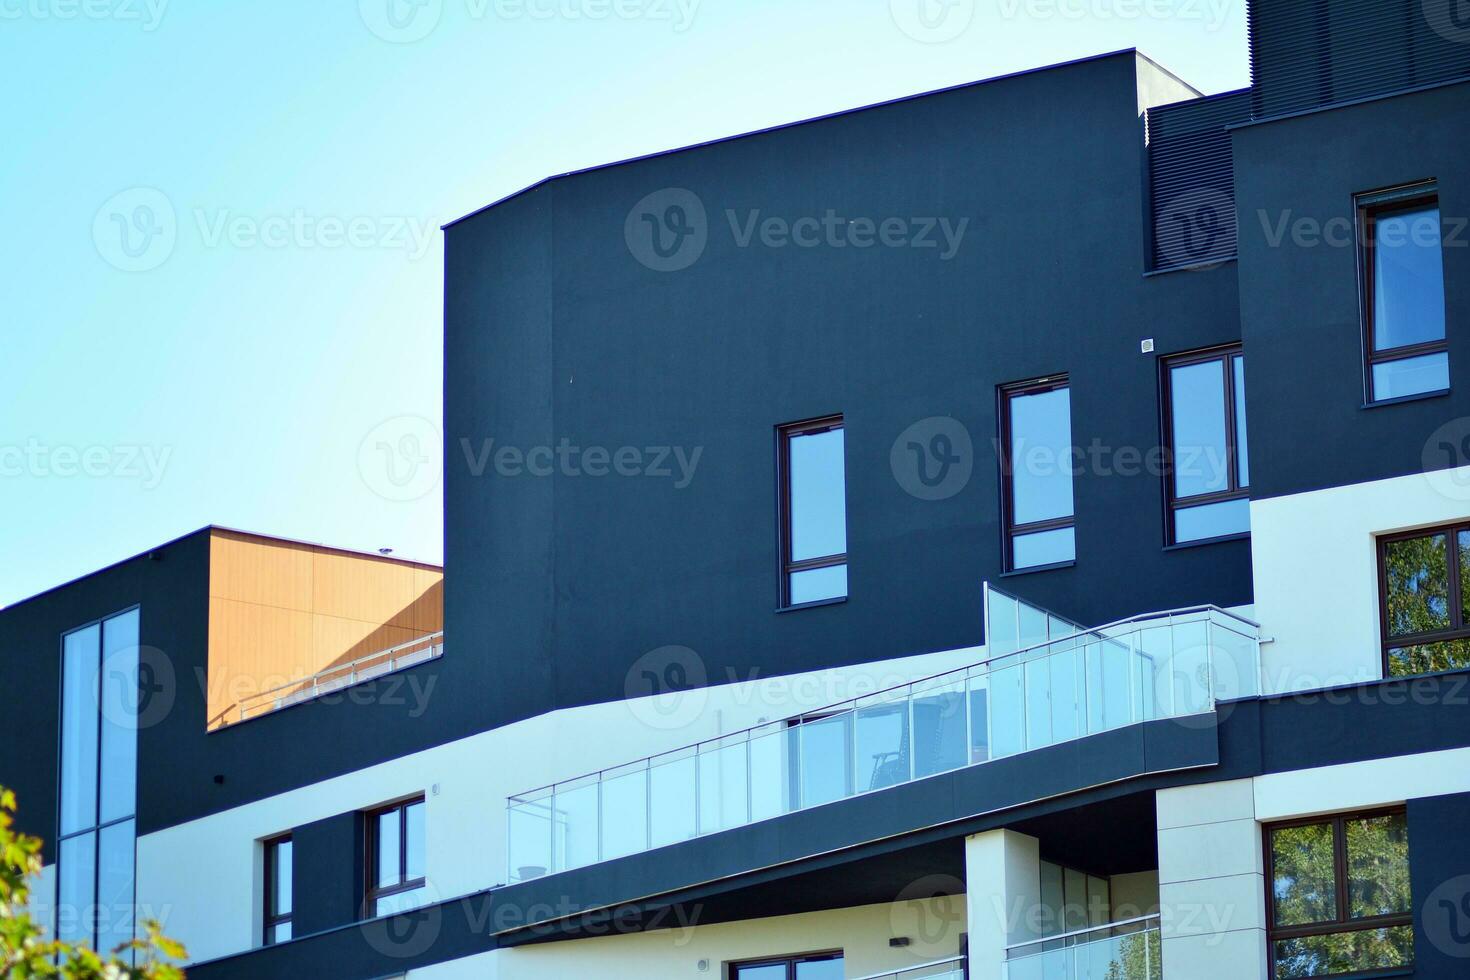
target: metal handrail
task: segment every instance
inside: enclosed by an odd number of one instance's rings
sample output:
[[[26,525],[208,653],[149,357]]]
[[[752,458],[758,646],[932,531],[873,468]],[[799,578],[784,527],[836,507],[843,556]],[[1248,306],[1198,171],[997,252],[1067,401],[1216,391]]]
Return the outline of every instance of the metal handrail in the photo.
[[[861,977],[855,980],[885,980],[922,970],[942,967],[951,965],[962,966],[965,962],[966,958],[962,956],[958,956],[920,964],[910,967],[906,967],[896,970],[890,970]]]
[[[1109,932],[1129,926],[1140,925],[1144,927],[1125,934],[1132,935],[1150,931],[1148,924],[1161,924],[1161,917],[1158,913],[1109,923],[1103,925],[1035,939],[1011,945],[1005,948],[1006,959],[1021,958],[1012,956],[1014,951],[1062,942],[1072,948],[1084,946],[1113,936],[1108,936],[1087,942],[1077,942],[1066,944],[1067,940],[1096,933]],[[1040,950],[1037,952],[1048,952],[1052,950]]]
[[[262,703],[276,701],[281,692],[292,691],[294,696],[310,688],[310,695],[297,698],[293,703],[310,700],[339,689],[334,688],[326,692],[320,692],[321,682],[337,675],[348,674],[348,686],[355,682],[355,675],[363,665],[388,659],[387,670],[371,675],[375,677],[398,669],[393,665],[403,652],[428,647],[428,655],[425,659],[435,659],[442,655],[445,633],[441,630],[356,658],[349,662],[328,667],[311,675],[301,677],[242,699],[239,705],[239,720],[246,720],[250,711]]]
[[[1194,615],[1220,615],[1259,630],[1260,624],[1211,603],[1137,615],[1034,644],[961,667],[920,678],[855,698],[804,711],[670,750],[652,754],[622,764],[588,772],[511,795],[507,800],[508,804],[524,801],[563,784],[600,780],[604,773],[652,767],[643,765],[655,759],[691,753],[698,754],[703,746],[715,744],[732,745],[749,739],[753,732],[777,729],[784,724],[818,715],[830,716],[854,709],[858,700],[871,701],[892,693],[1017,658],[1031,652],[1086,636],[1097,635],[1101,641],[1115,638],[1100,635],[1102,631],[1157,620],[1167,620],[1172,624],[1176,618]],[[1139,651],[1147,660],[1154,658]]]

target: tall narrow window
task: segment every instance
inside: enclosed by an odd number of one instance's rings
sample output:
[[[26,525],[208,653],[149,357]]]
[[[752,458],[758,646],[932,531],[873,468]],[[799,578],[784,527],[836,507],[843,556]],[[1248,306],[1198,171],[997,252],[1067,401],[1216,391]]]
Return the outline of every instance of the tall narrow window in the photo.
[[[1277,980],[1304,980],[1337,976],[1370,977],[1393,971],[1395,976],[1414,964],[1414,952],[1407,819],[1404,809],[1279,823],[1266,828],[1267,879],[1270,884],[1268,930],[1273,977]]]
[[[782,605],[788,607],[846,597],[848,593],[845,488],[845,444],[843,419],[837,416],[786,426],[778,429],[778,453],[780,498]]]
[[[1167,476],[1169,543],[1190,543],[1241,535],[1250,532],[1248,447],[1244,387],[1244,360],[1239,346],[1170,357],[1163,361],[1164,417],[1169,451]]]
[[[425,801],[421,796],[367,813],[367,907],[373,917],[388,915],[419,907],[426,897],[425,844]]]
[[[1407,676],[1470,668],[1470,614],[1467,609],[1470,592],[1470,524],[1381,537],[1379,543],[1381,622],[1385,676]]]
[[[139,709],[139,611],[134,609],[66,634],[62,639],[62,715],[57,883],[57,932],[60,939],[85,943],[105,954],[134,939],[137,714]]]
[[[1073,481],[1073,446],[1070,421],[1070,394],[1067,377],[1060,376],[1003,387],[1000,392],[1001,462],[1004,485],[1003,506],[1005,522],[1006,568],[1019,570],[1066,564],[1076,559]]]
[[[1446,325],[1441,223],[1436,184],[1431,182],[1358,198],[1366,364],[1365,371],[1369,403],[1446,390],[1450,387]]]
[[[292,939],[293,900],[293,844],[291,836],[287,835],[264,842],[264,945],[271,945]]]
[[[730,967],[730,980],[841,980],[845,976],[843,955],[839,953],[827,953],[808,956],[793,957],[735,964]]]

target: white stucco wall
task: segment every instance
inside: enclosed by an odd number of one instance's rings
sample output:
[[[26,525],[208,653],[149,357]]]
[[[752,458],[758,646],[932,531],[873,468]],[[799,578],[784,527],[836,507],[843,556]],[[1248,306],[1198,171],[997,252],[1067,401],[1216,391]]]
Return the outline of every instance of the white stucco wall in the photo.
[[[1251,505],[1255,611],[1265,636],[1275,639],[1262,648],[1267,693],[1323,688],[1382,678],[1380,637],[1376,535],[1461,520],[1470,515],[1470,466],[1255,501]]]

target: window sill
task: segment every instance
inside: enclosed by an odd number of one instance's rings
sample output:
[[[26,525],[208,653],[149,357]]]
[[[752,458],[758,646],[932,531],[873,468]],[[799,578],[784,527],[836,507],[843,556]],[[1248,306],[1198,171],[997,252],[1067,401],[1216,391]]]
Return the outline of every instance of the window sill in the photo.
[[[1439,390],[1363,403],[1360,407],[1364,410],[1368,410],[1395,405],[1445,397],[1451,395],[1451,389],[1441,389]]]
[[[833,598],[779,607],[775,610],[776,614],[781,614],[799,611],[808,609],[842,604],[847,602],[847,596]]]
[[[1030,567],[1003,572],[999,577],[1001,579],[1010,578],[1050,571],[1075,567],[1077,563],[1075,559],[1070,561]]]
[[[1179,542],[1164,546],[1162,550],[1166,552],[1182,551],[1206,546],[1242,540],[1248,540],[1252,537],[1250,531],[1234,534],[1185,542]]]

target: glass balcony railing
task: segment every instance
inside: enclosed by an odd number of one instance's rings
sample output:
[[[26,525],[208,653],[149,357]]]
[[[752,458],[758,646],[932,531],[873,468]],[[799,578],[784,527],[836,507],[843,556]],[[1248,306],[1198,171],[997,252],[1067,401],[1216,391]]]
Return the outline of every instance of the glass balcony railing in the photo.
[[[965,960],[959,956],[945,960],[932,962],[901,970],[869,975],[860,980],[965,980]]]
[[[1152,720],[1190,716],[1212,711],[1216,701],[1257,694],[1258,634],[1256,624],[1210,605],[1144,616],[1087,630],[987,586],[985,608],[991,656],[982,663],[518,795],[508,799],[508,865],[510,881],[522,881],[637,853],[973,765]]]
[[[1008,947],[1003,980],[1162,980],[1163,974],[1159,916],[1150,916]]]

